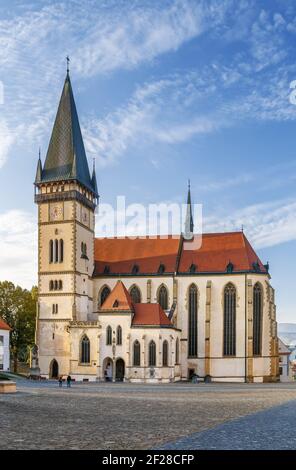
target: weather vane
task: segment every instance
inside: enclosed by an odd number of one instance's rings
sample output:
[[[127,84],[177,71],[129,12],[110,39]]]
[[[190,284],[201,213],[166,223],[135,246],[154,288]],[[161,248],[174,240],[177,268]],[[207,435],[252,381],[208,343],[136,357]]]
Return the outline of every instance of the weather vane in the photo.
[[[69,74],[69,67],[70,59],[68,55],[67,56],[66,58],[67,62],[67,74]]]

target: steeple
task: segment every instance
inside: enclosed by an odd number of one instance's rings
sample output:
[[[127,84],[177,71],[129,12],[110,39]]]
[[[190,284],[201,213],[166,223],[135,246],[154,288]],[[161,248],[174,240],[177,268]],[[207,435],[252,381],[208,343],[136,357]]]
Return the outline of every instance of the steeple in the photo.
[[[37,166],[35,181],[35,184],[41,183],[42,175],[42,170],[41,153],[39,148],[39,156]]]
[[[194,224],[193,220],[192,209],[191,195],[190,186],[190,181],[189,179],[188,184],[188,185],[187,206],[185,224],[185,228],[183,236],[186,240],[191,240],[193,237]]]
[[[93,179],[91,179],[77,112],[69,74],[69,61],[67,57],[67,73],[55,120],[51,137],[43,169],[41,169],[41,176],[35,183],[59,181],[62,180],[75,180],[97,195],[97,189]],[[37,173],[40,170],[38,161]]]
[[[96,176],[95,162],[95,159],[93,159],[93,165],[92,180],[91,178],[93,188],[94,188],[95,193],[98,197],[97,179]]]

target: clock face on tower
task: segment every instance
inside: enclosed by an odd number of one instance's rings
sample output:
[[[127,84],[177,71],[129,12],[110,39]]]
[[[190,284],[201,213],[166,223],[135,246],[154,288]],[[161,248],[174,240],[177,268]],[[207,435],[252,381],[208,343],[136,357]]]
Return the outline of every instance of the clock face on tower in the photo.
[[[62,220],[63,216],[63,208],[62,204],[58,204],[56,203],[50,205],[50,220],[53,221]]]
[[[82,215],[81,213],[82,219],[82,223],[86,225],[89,225],[89,212],[86,208],[82,208]]]

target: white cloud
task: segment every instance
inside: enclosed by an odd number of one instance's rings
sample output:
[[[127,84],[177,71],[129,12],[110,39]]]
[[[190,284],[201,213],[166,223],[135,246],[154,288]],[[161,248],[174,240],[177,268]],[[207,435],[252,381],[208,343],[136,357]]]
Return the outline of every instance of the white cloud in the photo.
[[[0,213],[0,280],[10,280],[25,287],[29,288],[37,282],[37,226],[36,221],[32,214],[16,209]]]
[[[9,130],[4,120],[0,120],[0,170],[3,165],[4,165],[9,153],[9,151],[13,143],[14,138],[12,134]]]

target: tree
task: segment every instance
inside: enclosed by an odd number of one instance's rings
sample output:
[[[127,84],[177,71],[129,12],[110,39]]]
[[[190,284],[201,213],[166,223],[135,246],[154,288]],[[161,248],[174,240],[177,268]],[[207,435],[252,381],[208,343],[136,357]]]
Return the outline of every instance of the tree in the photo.
[[[14,372],[17,372],[17,364],[19,359],[24,357],[24,353],[27,352],[29,347],[33,346],[35,339],[36,310],[37,294],[37,288],[33,287],[30,291],[23,289],[19,286],[15,286],[12,282],[6,281],[0,283],[0,316],[12,329],[10,338],[11,350],[11,355],[13,359],[14,367]]]

